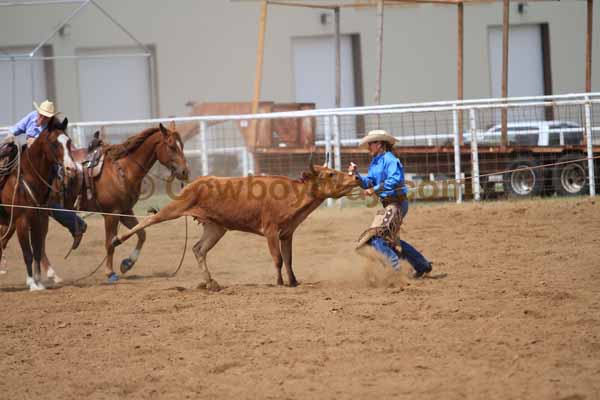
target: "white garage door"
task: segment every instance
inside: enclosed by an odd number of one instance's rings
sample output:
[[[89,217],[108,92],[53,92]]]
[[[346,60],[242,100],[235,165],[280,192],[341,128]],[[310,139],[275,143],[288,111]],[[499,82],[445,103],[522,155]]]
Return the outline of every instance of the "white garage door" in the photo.
[[[149,57],[130,57],[84,58],[78,59],[78,76],[80,103],[80,118],[85,121],[137,119],[152,118],[152,105]],[[133,54],[140,50],[118,48],[120,49],[92,49],[78,50],[77,55],[82,56],[108,54]]]
[[[0,97],[0,126],[11,125],[15,123],[21,118],[34,109],[32,104],[33,100],[39,103],[46,99],[48,95],[46,68],[48,61],[37,60],[31,61],[8,61],[3,58],[0,61],[0,86],[2,89],[2,94]],[[0,54],[0,57],[6,54],[18,54],[30,52],[32,47],[22,48],[4,48]],[[43,56],[47,54],[48,48],[43,48],[38,52],[38,56]]]
[[[335,36],[321,36],[319,37],[298,37],[292,38],[296,102],[314,102],[318,108],[335,108]],[[352,42],[350,35],[341,35],[341,107],[347,107],[356,106],[355,97]]]
[[[509,51],[508,84],[507,92],[509,97],[532,96],[539,96],[544,95],[544,82],[541,25],[511,25],[509,31]],[[490,27],[488,31],[488,39],[492,97],[497,98],[502,96],[502,27]],[[543,109],[540,108],[538,118],[543,119]],[[514,120],[514,116],[508,118]]]
[[[300,37],[292,38],[295,87],[295,97],[297,102],[304,102],[315,103],[317,108],[335,108],[335,36],[320,36],[318,37]],[[355,77],[353,60],[352,39],[351,35],[342,35],[340,52],[341,58],[341,107],[352,107],[356,105],[355,92]],[[356,118],[344,118],[340,121],[342,138],[356,138]]]

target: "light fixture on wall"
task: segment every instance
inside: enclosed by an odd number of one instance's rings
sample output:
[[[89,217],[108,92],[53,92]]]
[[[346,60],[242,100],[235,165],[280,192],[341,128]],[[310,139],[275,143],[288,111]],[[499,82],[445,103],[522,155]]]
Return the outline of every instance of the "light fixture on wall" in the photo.
[[[326,25],[330,23],[331,15],[328,13],[321,13],[319,18],[322,25]]]
[[[517,10],[518,14],[523,15],[525,13],[527,4],[523,2],[519,2],[517,5]]]
[[[71,25],[69,24],[64,24],[63,27],[62,25],[58,31],[59,36],[61,37],[65,37],[70,36],[71,32]]]

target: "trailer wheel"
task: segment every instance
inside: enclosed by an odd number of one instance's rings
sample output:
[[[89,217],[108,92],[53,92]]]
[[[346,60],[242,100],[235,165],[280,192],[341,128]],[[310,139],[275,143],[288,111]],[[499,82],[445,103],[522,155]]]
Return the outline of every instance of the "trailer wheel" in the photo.
[[[540,195],[543,189],[542,171],[539,169],[524,169],[537,166],[536,162],[529,158],[523,158],[517,160],[510,166],[510,170],[518,170],[516,171],[506,172],[503,177],[505,190],[510,197],[516,198],[520,198]]]
[[[558,195],[569,196],[584,195],[589,192],[589,181],[587,171],[587,161],[581,161],[577,162],[573,162],[556,166],[553,170],[553,187]],[[567,154],[559,158],[559,162],[567,162],[585,158],[584,154],[572,153],[571,154]]]

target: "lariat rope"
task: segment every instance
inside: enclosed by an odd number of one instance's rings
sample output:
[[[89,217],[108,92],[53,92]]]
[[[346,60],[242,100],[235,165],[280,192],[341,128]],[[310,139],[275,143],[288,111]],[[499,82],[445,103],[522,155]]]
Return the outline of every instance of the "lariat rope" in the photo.
[[[21,169],[20,166],[21,152],[21,148],[17,143],[17,157],[11,162],[6,166],[2,168],[1,173],[2,175],[10,173],[14,167],[16,162],[17,169],[17,173],[16,180],[14,187],[13,194],[11,201],[12,205],[11,210],[9,224],[7,229],[0,239],[0,246],[2,246],[2,251],[5,249],[3,244],[4,240],[9,234],[13,223],[14,213],[14,204],[18,187],[19,186]],[[7,180],[10,178],[8,176]],[[2,206],[6,205],[0,204]]]

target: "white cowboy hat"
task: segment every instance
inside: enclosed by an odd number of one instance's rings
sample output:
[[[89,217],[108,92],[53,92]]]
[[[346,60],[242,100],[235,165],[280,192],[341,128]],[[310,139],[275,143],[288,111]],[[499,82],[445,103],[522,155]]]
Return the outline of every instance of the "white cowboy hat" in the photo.
[[[52,117],[57,114],[56,113],[54,103],[50,101],[46,100],[45,100],[38,106],[36,102],[33,102],[33,104],[39,114],[40,114],[47,117]]]
[[[381,141],[389,143],[393,146],[397,140],[389,133],[385,130],[372,130],[365,136],[360,140],[360,146],[373,142]]]

